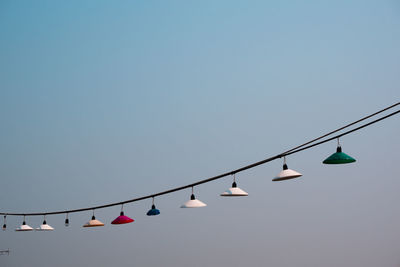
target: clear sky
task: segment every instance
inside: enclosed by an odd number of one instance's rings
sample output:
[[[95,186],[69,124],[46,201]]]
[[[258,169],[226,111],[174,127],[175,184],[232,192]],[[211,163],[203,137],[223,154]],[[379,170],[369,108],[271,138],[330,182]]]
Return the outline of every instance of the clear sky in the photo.
[[[400,5],[398,1],[91,1],[4,1],[0,2],[0,202],[1,212],[37,212],[79,208],[120,201],[191,183],[269,157],[398,101],[400,97]],[[11,248],[10,256],[0,256],[0,267],[93,266],[222,266],[277,267],[344,266],[359,267],[400,266],[400,176],[398,168],[400,144],[400,117],[396,116],[341,139],[343,151],[358,159],[356,163],[342,166],[324,166],[321,161],[335,151],[336,143],[331,142],[288,157],[288,166],[304,174],[298,179],[274,184],[270,180],[282,169],[282,161],[278,160],[237,175],[238,185],[249,193],[247,198],[225,199],[218,196],[233,183],[231,177],[195,187],[196,196],[209,205],[200,209],[179,209],[180,204],[189,199],[190,189],[155,198],[161,216],[149,217],[144,215],[151,205],[151,199],[124,206],[126,214],[135,219],[134,223],[121,226],[109,225],[121,209],[117,207],[96,211],[96,217],[107,224],[103,228],[85,229],[81,226],[90,219],[91,212],[70,215],[71,227],[65,228],[63,215],[49,216],[47,221],[56,231],[21,233],[12,231],[23,222],[21,217],[8,217],[8,230],[0,233],[0,249]],[[43,217],[28,217],[26,223],[37,228]]]

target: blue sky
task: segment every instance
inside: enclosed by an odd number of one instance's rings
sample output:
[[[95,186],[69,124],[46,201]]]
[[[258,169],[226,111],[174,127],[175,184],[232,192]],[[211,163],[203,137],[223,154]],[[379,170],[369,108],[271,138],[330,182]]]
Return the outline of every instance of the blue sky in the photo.
[[[78,208],[125,200],[197,181],[268,157],[399,101],[400,63],[400,5],[395,1],[113,1],[1,1],[0,6],[0,173],[0,210],[7,212],[31,212]],[[335,150],[335,141],[288,157],[288,166],[303,173],[303,178],[282,183],[272,183],[271,179],[280,171],[282,162],[278,161],[238,174],[238,185],[249,193],[249,198],[221,199],[218,195],[232,184],[230,177],[194,188],[197,197],[209,205],[204,209],[182,210],[178,207],[190,197],[190,189],[155,199],[163,215],[151,219],[144,215],[152,201],[144,201],[125,206],[125,213],[136,220],[133,224],[117,227],[109,224],[118,215],[120,207],[96,211],[96,216],[107,224],[101,229],[84,229],[80,227],[91,217],[90,213],[71,214],[71,227],[63,227],[64,216],[48,216],[47,221],[57,229],[50,233],[17,233],[11,230],[22,222],[22,218],[8,217],[8,231],[0,233],[0,249],[10,248],[11,254],[0,258],[0,266],[109,266],[116,263],[140,266],[369,266],[400,266],[398,248],[400,244],[398,198],[399,123],[397,116],[341,139],[344,151],[358,159],[357,163],[343,166],[325,166],[320,163]],[[28,224],[37,227],[43,218],[27,218]]]

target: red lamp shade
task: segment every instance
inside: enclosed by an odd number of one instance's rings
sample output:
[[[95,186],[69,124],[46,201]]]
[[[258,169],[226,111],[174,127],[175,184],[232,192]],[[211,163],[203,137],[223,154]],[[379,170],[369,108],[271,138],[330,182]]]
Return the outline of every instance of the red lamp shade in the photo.
[[[123,224],[130,223],[134,221],[133,219],[127,216],[125,216],[123,211],[121,211],[120,216],[119,216],[114,220],[110,223],[113,224]]]

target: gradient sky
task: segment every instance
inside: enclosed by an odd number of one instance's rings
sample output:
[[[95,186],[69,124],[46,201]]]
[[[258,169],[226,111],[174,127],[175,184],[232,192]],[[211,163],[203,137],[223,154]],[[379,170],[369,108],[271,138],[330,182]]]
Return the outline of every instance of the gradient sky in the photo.
[[[120,201],[191,183],[269,157],[394,103],[400,100],[400,5],[398,1],[13,1],[2,0],[0,7],[0,211],[5,212],[38,212],[80,208]],[[357,159],[355,164],[332,166],[321,165],[322,160],[335,151],[336,143],[331,142],[288,157],[288,166],[304,174],[302,178],[274,184],[270,180],[282,169],[282,161],[278,160],[237,175],[238,185],[249,193],[247,198],[223,199],[218,195],[231,185],[232,177],[195,187],[195,194],[209,206],[201,209],[179,209],[180,204],[189,199],[190,189],[155,198],[162,215],[154,217],[146,217],[151,199],[124,206],[126,214],[136,220],[133,224],[119,226],[109,224],[119,213],[120,207],[98,210],[95,215],[107,225],[97,229],[82,229],[82,225],[90,219],[91,212],[70,215],[71,227],[65,228],[63,215],[49,216],[46,221],[57,230],[46,233],[17,233],[12,230],[22,223],[22,217],[8,217],[8,230],[0,233],[0,249],[11,248],[10,256],[0,256],[0,267],[91,266],[202,266],[269,266],[273,267],[348,266],[355,267],[400,266],[400,178],[398,168],[400,144],[399,115],[345,137],[341,141],[343,150]],[[36,228],[44,218],[28,217],[27,223]]]

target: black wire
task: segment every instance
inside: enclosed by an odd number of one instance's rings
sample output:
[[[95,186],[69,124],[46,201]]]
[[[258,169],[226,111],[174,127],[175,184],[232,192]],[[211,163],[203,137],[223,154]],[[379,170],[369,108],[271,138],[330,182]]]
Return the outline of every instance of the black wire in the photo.
[[[32,213],[0,213],[1,215],[14,216],[29,216],[50,215],[81,212],[85,211],[105,208],[130,203],[171,193],[219,179],[231,175],[250,169],[282,157],[296,153],[330,141],[341,137],[366,127],[397,114],[400,110],[396,111],[385,116],[338,135],[308,146],[307,145],[353,125],[378,114],[394,107],[400,104],[398,101],[397,103],[379,111],[344,126],[298,146],[279,154],[263,160],[251,164],[232,171],[227,172],[219,175],[190,184],[149,195],[115,203],[85,208],[52,212]]]
[[[302,147],[319,140],[325,137],[342,130],[358,123],[374,116],[392,108],[400,104],[400,102],[398,102],[394,104],[381,110],[369,115],[362,118],[358,120],[348,124],[342,127],[323,135],[310,141],[284,152],[285,154],[292,151]]]
[[[336,139],[351,133],[359,130],[368,126],[397,114],[398,112],[399,114],[400,110],[397,111],[392,113],[391,113],[385,116],[358,127],[341,134],[335,136],[319,142],[302,148],[286,153],[285,156],[288,155],[302,151],[313,147],[330,141],[334,139]]]

